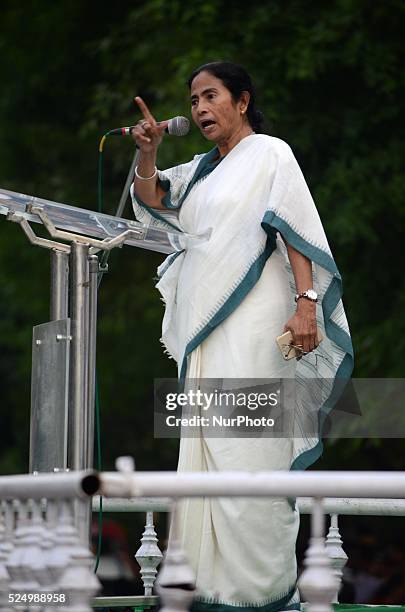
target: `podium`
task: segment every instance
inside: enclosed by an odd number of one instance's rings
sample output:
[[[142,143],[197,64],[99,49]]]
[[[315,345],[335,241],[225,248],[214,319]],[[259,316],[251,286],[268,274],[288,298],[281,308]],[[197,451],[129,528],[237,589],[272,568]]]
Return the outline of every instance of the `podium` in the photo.
[[[50,297],[50,321],[33,327],[29,468],[31,472],[44,472],[89,469],[93,468],[96,345],[98,276],[104,270],[100,270],[99,254],[124,245],[165,253],[171,253],[186,248],[190,242],[205,240],[208,236],[191,236],[175,229],[167,231],[155,226],[146,226],[137,222],[6,190],[0,188],[0,214],[10,221],[18,223],[32,244],[49,250],[51,258]],[[85,538],[90,519],[89,508],[78,510],[77,523]],[[46,228],[51,238],[44,238],[36,235],[32,225],[39,223]]]

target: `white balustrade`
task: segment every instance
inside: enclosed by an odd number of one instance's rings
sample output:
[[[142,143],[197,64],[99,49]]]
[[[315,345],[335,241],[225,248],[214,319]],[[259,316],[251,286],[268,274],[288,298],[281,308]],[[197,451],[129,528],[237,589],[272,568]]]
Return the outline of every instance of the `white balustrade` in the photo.
[[[41,548],[42,530],[42,522],[38,503],[32,500],[26,503],[27,509],[27,516],[24,520],[24,535],[20,542],[20,548],[19,567],[22,579],[22,586],[18,588],[12,584],[10,585],[11,589],[15,588],[20,593],[30,594],[41,592],[41,583],[48,579],[48,569],[44,563],[43,552]],[[30,608],[33,612],[39,612],[43,609],[41,605],[31,605]],[[21,609],[25,609],[26,605],[22,604]],[[19,609],[17,605],[15,609]]]
[[[307,612],[332,612],[332,607],[331,603],[339,586],[339,583],[333,571],[332,567],[331,560],[326,549],[324,535],[324,516],[321,499],[315,498],[313,501],[313,507],[311,521],[311,535],[308,547],[304,561],[305,568],[298,581],[299,592],[306,598],[307,603],[306,608]]]
[[[42,546],[44,561],[48,571],[47,578],[42,584],[41,592],[47,597],[51,598],[55,590],[55,585],[59,584],[55,577],[55,572],[52,563],[52,556],[54,549],[56,540],[55,535],[55,531],[58,524],[58,519],[59,501],[48,500],[44,500],[43,507],[43,512],[45,516],[44,534],[43,535]],[[56,607],[44,605],[44,612],[54,612],[55,608]]]
[[[300,593],[305,599],[307,612],[331,612],[331,603],[336,602],[344,565],[347,561],[338,527],[338,514],[405,515],[405,472],[274,472],[250,473],[238,472],[207,474],[194,473],[180,474],[168,472],[132,472],[132,463],[126,459],[121,465],[120,473],[83,473],[31,475],[0,478],[0,612],[23,609],[27,606],[7,602],[9,592],[65,595],[67,602],[60,602],[60,608],[39,603],[29,609],[44,612],[60,609],[66,612],[85,612],[98,603],[92,598],[100,586],[93,570],[94,561],[88,547],[81,541],[73,519],[73,505],[77,499],[93,494],[101,483],[104,511],[146,511],[146,525],[136,557],[140,564],[145,591],[144,601],[153,605],[157,599],[151,595],[156,575],[156,569],[162,559],[153,522],[153,510],[167,512],[176,500],[183,497],[228,496],[238,497],[255,496],[296,497],[299,512],[312,512],[311,536],[299,582]],[[194,576],[176,537],[176,524],[174,520],[169,546],[156,581],[156,589],[162,600],[162,610],[185,611],[193,599],[195,586]],[[331,523],[325,540],[324,519],[326,514],[331,514]],[[98,499],[93,502],[93,510],[97,508]]]
[[[189,608],[194,598],[196,588],[195,581],[195,577],[192,569],[189,564],[185,554],[181,547],[179,539],[179,528],[178,521],[177,502],[173,503],[171,521],[171,530],[168,547],[164,557],[164,560],[156,584],[156,590],[161,600],[162,606],[161,608],[162,612],[186,612]]]
[[[348,558],[343,548],[342,541],[338,526],[338,514],[331,514],[331,522],[326,540],[326,548],[329,555],[334,572],[337,579],[338,587],[332,601],[334,603],[338,603],[338,594],[342,582],[343,568],[347,562]]]
[[[70,500],[59,500],[57,504],[58,510],[58,521],[53,531],[52,542],[52,547],[48,550],[47,562],[54,584],[58,584],[63,573],[73,553],[79,544],[77,531],[74,525],[72,506]]]
[[[5,564],[10,551],[8,549],[6,544],[7,538],[6,526],[5,525],[4,506],[3,501],[0,508],[0,611],[3,612],[10,609],[9,606],[7,592],[8,594],[9,575],[6,569]]]
[[[89,612],[94,595],[99,589],[100,585],[93,571],[94,561],[87,542],[83,543],[73,522],[72,505],[79,499],[84,499],[98,489],[98,477],[95,473],[78,472],[69,474],[24,475],[0,477],[0,612],[28,609],[33,612],[48,612],[58,610],[66,612]]]
[[[24,569],[22,564],[25,548],[29,542],[28,511],[27,503],[16,501],[16,528],[14,538],[14,547],[9,557],[6,561],[6,568],[10,577],[9,587],[12,592],[20,593],[38,591],[38,584]],[[18,606],[16,609],[20,609]],[[28,542],[27,541],[28,534]]]
[[[326,513],[335,510],[347,514],[351,513],[356,514],[378,514],[382,511],[387,515],[405,515],[405,501],[388,499],[382,500],[367,499],[363,500],[331,498],[324,500],[323,506]],[[170,498],[103,498],[103,512],[147,512],[147,522],[151,520],[152,512],[171,512],[172,502]],[[343,549],[342,542],[337,523],[337,514],[332,514],[331,519],[331,524],[326,541],[326,549],[331,559],[332,565],[340,587],[343,567],[347,561],[347,556]],[[312,512],[313,498],[297,498],[297,505],[301,514],[308,514]],[[144,567],[148,567],[148,561],[143,559],[143,555],[139,555],[140,548],[135,557],[140,566],[142,576]],[[96,495],[93,499],[93,511],[98,512],[100,508],[100,498]],[[145,588],[145,597],[152,594],[154,579],[148,583],[148,589]],[[162,556],[157,546],[156,534],[152,521],[151,526],[153,530],[154,544],[159,552],[156,553],[161,560]],[[333,599],[334,604],[338,602],[338,588]]]
[[[163,556],[157,544],[157,536],[153,522],[153,512],[146,512],[146,523],[142,538],[141,539],[141,546],[136,553],[135,557],[140,566],[141,575],[144,586],[145,597],[151,595],[157,572],[157,567],[161,561]]]
[[[131,475],[127,469],[123,480],[118,473],[105,473],[100,475],[104,495],[103,504],[104,511],[125,512],[169,512],[172,498],[214,496],[296,496],[299,513],[312,513],[311,536],[304,563],[304,569],[298,583],[301,594],[306,600],[306,611],[311,612],[330,612],[332,603],[337,602],[344,566],[347,561],[338,527],[338,514],[405,516],[405,472],[291,472],[249,473],[237,472],[208,474],[192,473],[182,474],[166,472],[135,472]],[[167,552],[156,582],[156,590],[162,598],[162,604],[173,610],[184,610],[184,589],[165,588],[167,571],[164,567],[175,568],[174,558],[181,559],[182,551],[178,549],[178,542],[174,541],[173,546],[175,553],[173,557]],[[331,524],[325,542],[324,529],[324,514],[331,514]],[[187,565],[184,559],[176,567],[183,567],[183,581],[187,575]],[[93,500],[93,510],[98,510],[99,502],[97,498]]]
[[[61,612],[92,612],[91,602],[93,597],[100,588],[100,584],[96,576],[92,570],[92,564],[89,564],[90,559],[89,552],[82,547],[76,547],[70,557],[68,565],[62,575],[59,585],[60,593],[63,597],[65,594],[67,603],[62,602],[58,610]]]

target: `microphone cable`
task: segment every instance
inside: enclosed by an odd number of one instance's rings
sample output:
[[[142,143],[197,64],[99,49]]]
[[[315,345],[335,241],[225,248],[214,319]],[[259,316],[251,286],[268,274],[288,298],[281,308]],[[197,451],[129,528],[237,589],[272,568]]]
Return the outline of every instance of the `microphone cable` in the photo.
[[[97,191],[97,211],[103,214],[104,204],[103,173],[103,159],[104,147],[107,137],[113,134],[117,134],[115,130],[111,130],[103,135],[99,143],[98,154]],[[98,377],[96,367],[95,400],[95,417],[96,439],[97,465],[97,470],[102,472],[101,432],[101,407]],[[117,217],[121,216],[128,196],[129,190],[134,174],[135,167],[139,153],[137,149],[136,150],[119,203],[114,216]],[[101,495],[99,496],[98,525],[98,533],[94,573],[97,573],[101,556],[102,544],[103,512],[103,499]],[[108,271],[108,259],[111,251],[104,251],[100,259],[97,283],[97,290],[99,290],[104,273]]]
[[[96,364],[95,385],[95,417],[96,437],[97,469],[100,473],[102,470],[101,437],[101,422],[100,395],[97,368]],[[99,145],[98,167],[97,188],[97,208],[98,212],[102,212],[103,208],[103,154],[104,144],[108,133],[101,138]],[[96,574],[98,569],[101,555],[102,545],[103,513],[103,507],[102,496],[100,493],[99,498],[98,523],[98,531],[95,566],[94,567],[94,573]],[[100,270],[101,267],[99,262],[99,268],[97,280],[97,292],[99,289],[102,277],[106,268],[105,263],[102,267],[103,273]]]

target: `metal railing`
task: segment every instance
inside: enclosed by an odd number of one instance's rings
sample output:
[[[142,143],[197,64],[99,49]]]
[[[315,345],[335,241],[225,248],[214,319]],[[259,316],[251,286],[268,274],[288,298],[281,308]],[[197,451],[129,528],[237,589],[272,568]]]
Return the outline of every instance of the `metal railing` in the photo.
[[[146,523],[140,549],[134,555],[140,565],[146,596],[121,598],[121,605],[152,605],[158,602],[151,595],[162,554],[157,544],[157,536],[153,522],[153,512],[172,512],[175,507],[175,501],[182,497],[219,496],[277,496],[296,497],[299,511],[303,514],[311,514],[311,536],[304,562],[304,568],[298,583],[301,594],[307,602],[305,610],[331,610],[331,603],[337,603],[342,580],[343,569],[348,559],[343,547],[338,525],[338,515],[374,515],[405,516],[405,472],[294,472],[244,473],[239,472],[207,474],[190,473],[184,474],[165,472],[157,473],[147,472],[130,474],[127,469],[125,474],[109,473],[101,474],[102,494],[108,496],[103,499],[103,509],[108,512],[146,512]],[[172,589],[160,589],[162,600],[166,597],[169,605]],[[324,522],[325,515],[330,515],[330,525],[325,538]],[[111,605],[113,598],[96,598],[100,603]],[[99,510],[99,497],[93,498],[93,511]]]
[[[141,547],[133,554],[140,567],[142,578],[147,575],[149,580],[143,580],[144,596],[130,596],[118,599],[113,597],[96,598],[100,606],[116,605],[121,601],[120,605],[155,605],[158,599],[155,595],[150,599],[156,575],[156,569],[161,561],[163,556],[158,544],[158,535],[155,530],[153,517],[154,513],[171,513],[173,501],[169,497],[155,498],[148,498],[104,498],[102,506],[104,513],[145,513],[145,530],[141,539]],[[339,515],[364,516],[405,516],[405,499],[345,498],[324,498],[323,503],[323,509],[325,516],[331,517],[328,532],[326,536],[326,548],[340,583],[333,603],[338,603],[338,595],[341,585],[343,570],[348,560],[344,547],[344,542],[339,530],[338,523]],[[312,514],[312,499],[308,497],[297,497],[297,506],[300,514]],[[100,508],[100,497],[96,495],[93,499],[93,512],[98,512]]]
[[[89,506],[91,496],[100,488],[97,473],[84,472],[32,475],[0,476],[0,611],[29,610],[42,611],[57,610],[90,612],[92,599],[101,585],[93,572],[94,563],[93,556],[81,539],[77,527],[74,523],[74,505]]]
[[[347,560],[338,528],[338,514],[359,514],[405,516],[405,472],[298,472],[278,471],[254,473],[248,472],[190,473],[154,472],[133,472],[127,469],[121,472],[106,473],[80,472],[0,477],[0,610],[32,610],[41,611],[58,610],[87,612],[93,607],[116,607],[126,605],[142,609],[154,606],[159,598],[151,593],[154,587],[163,605],[162,609],[187,610],[195,592],[192,572],[176,538],[175,528],[157,578],[157,567],[162,559],[153,522],[153,511],[170,512],[175,525],[177,500],[186,497],[296,497],[300,513],[311,513],[311,535],[298,585],[307,611],[328,612],[337,598],[343,567]],[[94,558],[74,523],[75,504],[88,504],[90,497],[98,492],[103,496],[104,511],[146,512],[146,524],[139,549],[135,555],[140,565],[145,591],[144,597],[94,598],[100,586],[94,572]],[[325,536],[325,514],[332,515],[329,530]],[[99,498],[93,498],[93,510],[98,510]],[[180,584],[190,586],[186,589],[175,588]]]

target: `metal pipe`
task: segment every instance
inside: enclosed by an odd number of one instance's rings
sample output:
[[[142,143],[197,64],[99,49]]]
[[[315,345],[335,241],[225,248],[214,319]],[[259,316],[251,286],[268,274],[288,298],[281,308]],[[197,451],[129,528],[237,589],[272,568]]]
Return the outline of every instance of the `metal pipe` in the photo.
[[[74,234],[68,231],[58,230],[48,216],[41,207],[31,205],[27,205],[27,211],[38,216],[47,230],[51,237],[68,241],[79,243],[85,246],[92,246],[99,250],[110,250],[118,246],[123,245],[126,240],[130,238],[141,240],[146,236],[146,228],[142,227],[138,229],[129,229],[110,239],[108,238],[101,240],[78,234]]]
[[[101,495],[113,497],[153,497],[157,496],[182,497],[194,497],[215,496],[224,497],[269,496],[292,497],[304,496],[311,497],[346,497],[405,498],[405,472],[383,472],[361,471],[350,472],[292,471],[277,470],[270,472],[240,472],[236,471],[213,473],[141,472],[130,474],[118,474],[114,472],[101,473]]]
[[[149,596],[131,595],[129,596],[117,596],[95,597],[92,600],[92,604],[93,608],[125,608],[129,607],[135,609],[133,610],[146,609],[153,607],[158,606],[159,602],[159,597],[155,595]]]
[[[68,317],[68,293],[69,271],[69,254],[56,249],[51,249],[51,283],[50,306],[50,321],[65,319]]]
[[[85,470],[88,456],[88,381],[89,345],[89,245],[74,241],[71,246],[71,325],[72,335],[71,358],[69,393],[69,426],[68,449],[68,465],[71,470]],[[75,523],[82,541],[85,545],[89,545],[91,510],[89,501],[76,500],[74,504]]]
[[[170,512],[172,508],[172,500],[169,498],[147,498],[135,499],[103,498],[102,507],[104,512]],[[93,512],[99,511],[100,507],[100,496],[95,496],[92,501]]]
[[[99,267],[98,258],[95,254],[89,257],[89,278],[90,282],[89,295],[89,329],[88,352],[89,356],[88,361],[88,390],[87,413],[87,455],[85,467],[89,469],[93,467],[94,441],[95,405],[96,366],[96,347],[97,325],[97,306],[98,274]]]
[[[325,498],[323,504],[324,514],[339,515],[391,516],[405,516],[405,500],[401,499],[345,498]],[[170,497],[160,498],[158,497],[152,498],[143,497],[134,499],[114,498],[103,498],[103,512],[145,512],[149,511],[158,512],[170,512],[172,507],[172,501]],[[297,497],[297,506],[300,514],[311,514],[312,510],[312,498],[306,497]],[[94,496],[92,502],[94,512],[98,511],[100,507],[100,497]]]
[[[311,537],[316,538],[324,538],[324,520],[323,502],[322,498],[313,498],[311,518]]]
[[[30,475],[21,474],[23,475],[0,476],[0,500],[7,500],[18,499],[20,500],[50,498],[53,499],[59,499],[75,497],[86,499],[97,492],[99,488],[99,478],[97,473],[90,470],[72,473],[67,472],[51,473],[45,473]]]
[[[34,245],[49,249],[55,248],[55,247],[67,253],[71,252],[70,251],[70,246],[68,245],[36,236],[29,223],[27,219],[20,213],[15,213],[9,212],[6,219],[18,223],[19,223],[30,243]]]
[[[87,443],[86,438],[88,387],[87,375],[88,371],[88,314],[89,292],[89,270],[88,255],[89,245],[73,242],[71,248],[71,331],[72,335],[71,356],[69,406],[69,426],[68,463],[69,469],[80,470],[86,468],[87,454]]]
[[[343,515],[390,516],[405,516],[405,500],[399,499],[383,498],[385,499],[363,498],[344,498],[325,498],[323,506],[325,514],[338,515]],[[310,514],[312,506],[312,499],[305,497],[300,497],[296,499],[300,514]]]

